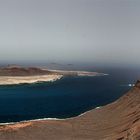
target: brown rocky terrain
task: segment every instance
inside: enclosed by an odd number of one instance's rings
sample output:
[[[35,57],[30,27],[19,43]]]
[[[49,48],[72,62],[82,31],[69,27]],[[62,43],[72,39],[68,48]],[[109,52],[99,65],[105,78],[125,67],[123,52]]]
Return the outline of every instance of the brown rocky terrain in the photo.
[[[54,70],[50,70],[41,68],[33,67],[22,67],[14,65],[6,67],[1,67],[0,70],[0,85],[7,85],[24,84],[30,84],[34,83],[43,82],[55,81],[60,79],[64,76],[103,76],[106,74],[96,72],[78,71],[70,71]]]
[[[52,120],[36,121],[32,121],[20,123],[17,123],[12,125],[8,125],[0,126],[0,140],[140,140],[140,81],[137,81],[136,85],[122,97],[116,101],[110,104],[100,108],[96,109],[94,109],[78,117],[68,119],[64,120]]]
[[[27,76],[42,75],[51,74],[54,73],[47,70],[43,70],[39,68],[33,67],[26,68],[24,67],[19,67],[16,66],[12,67],[6,67],[0,68],[0,76]]]
[[[79,71],[72,71],[56,70],[51,70],[35,67],[27,67],[13,66],[9,66],[7,67],[1,67],[0,70],[0,76],[30,76],[45,75],[55,74],[69,76],[102,76],[106,74],[95,72]]]

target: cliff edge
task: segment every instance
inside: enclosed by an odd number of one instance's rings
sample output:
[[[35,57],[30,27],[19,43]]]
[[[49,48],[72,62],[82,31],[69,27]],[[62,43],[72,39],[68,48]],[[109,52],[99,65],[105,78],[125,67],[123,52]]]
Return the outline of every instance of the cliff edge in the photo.
[[[13,125],[9,125],[1,126],[0,129],[0,140],[140,140],[140,81],[137,81],[137,82],[134,87],[118,100],[110,104],[100,108],[96,109],[94,109],[78,117],[68,119],[64,120],[54,120],[34,121],[22,123],[18,123]]]

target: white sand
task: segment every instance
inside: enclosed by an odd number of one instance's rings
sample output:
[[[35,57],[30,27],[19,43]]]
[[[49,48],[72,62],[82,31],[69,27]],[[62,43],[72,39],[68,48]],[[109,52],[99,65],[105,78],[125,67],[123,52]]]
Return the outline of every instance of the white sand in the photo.
[[[103,75],[101,76],[105,75],[109,75],[107,74],[95,72],[83,71],[76,71],[62,70],[57,70],[45,69],[41,69],[44,70],[48,70],[52,72],[56,72],[63,75],[71,75],[84,76],[94,76]]]
[[[29,83],[44,82],[51,81],[55,81],[63,77],[61,76],[63,75],[41,75],[37,76],[0,76],[0,85],[5,85],[20,84],[27,83],[31,84]]]

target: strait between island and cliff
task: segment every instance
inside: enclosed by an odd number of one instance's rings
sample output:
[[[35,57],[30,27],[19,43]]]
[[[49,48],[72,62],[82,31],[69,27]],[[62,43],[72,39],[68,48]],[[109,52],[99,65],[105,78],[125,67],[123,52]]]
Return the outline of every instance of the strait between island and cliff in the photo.
[[[63,120],[40,120],[24,122],[14,123],[16,124],[2,125],[1,123],[0,130],[0,140],[140,140],[140,81],[137,81],[137,82],[134,87],[123,96],[119,99],[112,103],[102,107],[94,109],[85,113],[84,114],[74,118],[71,118]]]

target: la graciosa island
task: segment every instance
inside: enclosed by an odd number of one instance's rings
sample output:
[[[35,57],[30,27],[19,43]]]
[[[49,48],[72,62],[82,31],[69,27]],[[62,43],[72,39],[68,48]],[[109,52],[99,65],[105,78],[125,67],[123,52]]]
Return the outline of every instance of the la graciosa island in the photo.
[[[60,79],[65,76],[102,76],[107,74],[105,74],[96,72],[80,71],[73,71],[55,70],[51,70],[45,69],[34,67],[27,67],[11,66],[7,66],[9,67],[4,67],[0,68],[0,85],[6,85],[23,84],[28,84],[42,82],[56,81],[56,80]]]

